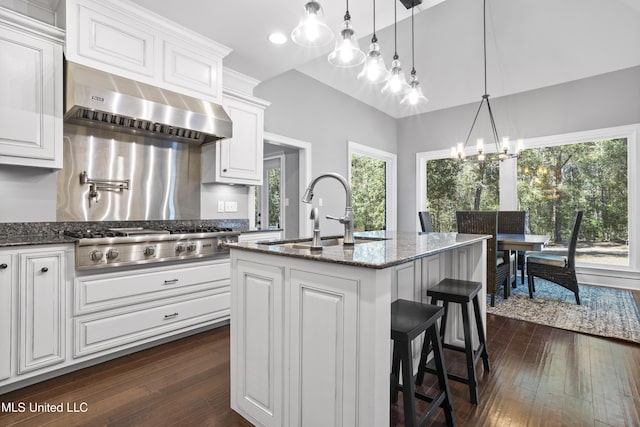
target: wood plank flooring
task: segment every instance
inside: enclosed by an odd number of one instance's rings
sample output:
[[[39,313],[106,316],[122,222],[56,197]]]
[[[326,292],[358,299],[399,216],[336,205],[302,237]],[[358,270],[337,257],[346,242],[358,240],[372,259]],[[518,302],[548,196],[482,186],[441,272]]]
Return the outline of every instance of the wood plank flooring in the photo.
[[[468,390],[464,384],[451,382],[456,419],[459,426],[640,426],[640,345],[584,335],[493,315],[488,315],[488,342],[492,370],[484,373],[479,362],[480,403],[476,406],[468,403]],[[229,327],[223,327],[127,356],[0,396],[0,402],[87,404],[85,413],[0,413],[0,426],[250,426],[247,422],[229,408]],[[465,372],[463,354],[446,352],[448,369],[461,374]],[[398,405],[391,405],[391,426],[403,426],[401,396]],[[444,416],[439,411],[430,421],[431,425],[444,425]]]

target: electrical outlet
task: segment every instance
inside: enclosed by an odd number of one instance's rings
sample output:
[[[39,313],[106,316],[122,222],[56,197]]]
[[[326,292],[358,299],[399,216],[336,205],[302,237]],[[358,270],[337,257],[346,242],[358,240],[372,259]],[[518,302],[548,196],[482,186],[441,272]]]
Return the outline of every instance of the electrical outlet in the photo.
[[[225,212],[225,202],[223,201],[218,201],[218,206],[217,211],[220,212]]]
[[[323,206],[323,200],[324,199],[320,198],[318,200],[318,206],[321,207]]]
[[[238,211],[237,202],[235,201],[229,201],[225,202],[225,211],[228,212],[236,212]]]

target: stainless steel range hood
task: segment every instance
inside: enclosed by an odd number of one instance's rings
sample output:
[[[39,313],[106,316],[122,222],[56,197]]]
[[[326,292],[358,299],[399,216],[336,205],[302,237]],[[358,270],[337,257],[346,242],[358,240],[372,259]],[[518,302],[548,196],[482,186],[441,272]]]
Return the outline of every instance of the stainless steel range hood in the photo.
[[[232,123],[222,106],[192,97],[180,94],[67,61],[65,65],[65,122],[86,126],[93,126],[114,131],[184,142],[205,143],[232,136]]]

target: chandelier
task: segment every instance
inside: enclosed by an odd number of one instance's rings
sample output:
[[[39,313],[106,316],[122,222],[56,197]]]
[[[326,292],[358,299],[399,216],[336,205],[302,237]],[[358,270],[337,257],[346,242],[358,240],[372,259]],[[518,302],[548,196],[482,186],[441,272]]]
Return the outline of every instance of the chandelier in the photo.
[[[465,151],[481,110],[485,103],[488,112],[491,128],[492,137],[494,142],[496,155],[490,155],[490,160],[504,160],[508,158],[517,158],[523,150],[523,140],[519,139],[516,144],[513,151],[508,137],[504,136],[501,144],[495,122],[487,91],[487,73],[486,32],[486,0],[483,0],[483,40],[484,92],[470,128],[469,132],[464,143],[460,142],[455,146],[451,148],[451,157],[460,161],[466,160],[467,157]],[[476,148],[476,154],[474,154],[478,161],[483,161],[488,160],[483,138],[478,138]]]

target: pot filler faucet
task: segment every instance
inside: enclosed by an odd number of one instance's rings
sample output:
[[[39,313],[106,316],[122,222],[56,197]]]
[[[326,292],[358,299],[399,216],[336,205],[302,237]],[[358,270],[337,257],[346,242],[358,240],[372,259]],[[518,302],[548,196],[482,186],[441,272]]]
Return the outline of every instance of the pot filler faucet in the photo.
[[[346,195],[345,215],[340,218],[328,215],[325,217],[328,219],[336,220],[343,224],[345,229],[343,245],[354,245],[353,232],[354,224],[352,206],[352,193],[350,185],[342,175],[335,173],[326,173],[315,178],[308,186],[302,198],[302,202],[306,203],[310,203],[314,195],[313,190],[317,182],[324,178],[333,178],[339,181],[344,187]],[[316,232],[318,235],[318,241],[319,239],[319,227],[314,227],[314,243],[316,240]],[[317,213],[316,215],[314,219],[318,218]],[[313,211],[312,215],[316,213]]]

